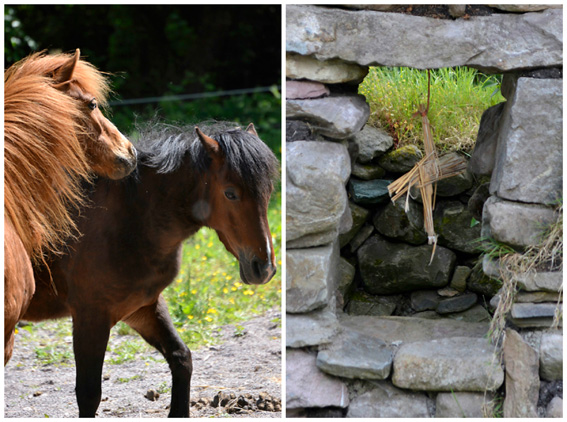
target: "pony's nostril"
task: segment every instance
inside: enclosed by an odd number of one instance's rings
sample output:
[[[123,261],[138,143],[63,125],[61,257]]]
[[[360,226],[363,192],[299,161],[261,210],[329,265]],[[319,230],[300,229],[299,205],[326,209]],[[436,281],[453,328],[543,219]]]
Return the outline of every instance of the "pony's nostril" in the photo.
[[[262,273],[260,261],[258,259],[254,259],[252,263],[252,267],[255,278],[259,279],[262,278]]]
[[[119,155],[120,156],[116,156],[116,160],[119,165],[130,168],[133,164],[133,160],[130,158]]]

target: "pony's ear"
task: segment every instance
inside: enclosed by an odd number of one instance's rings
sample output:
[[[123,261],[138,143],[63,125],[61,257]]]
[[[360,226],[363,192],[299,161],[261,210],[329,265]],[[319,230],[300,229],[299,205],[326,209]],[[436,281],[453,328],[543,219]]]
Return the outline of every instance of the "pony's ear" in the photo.
[[[246,133],[247,132],[253,135],[258,137],[258,135],[256,131],[253,123],[250,123],[246,129]]]
[[[53,78],[57,84],[61,85],[71,80],[75,68],[80,58],[80,49],[76,49],[74,57],[69,58],[69,60],[56,70],[54,74]]]
[[[206,135],[197,127],[195,127],[195,130],[199,138],[199,139],[207,151],[212,155],[218,155],[220,151],[220,147],[217,141]]]

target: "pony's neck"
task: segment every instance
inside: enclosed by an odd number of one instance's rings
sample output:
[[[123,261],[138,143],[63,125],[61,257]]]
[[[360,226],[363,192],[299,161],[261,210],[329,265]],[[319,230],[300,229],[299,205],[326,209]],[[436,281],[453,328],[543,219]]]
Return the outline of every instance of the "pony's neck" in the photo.
[[[183,241],[199,230],[204,225],[192,215],[193,207],[203,196],[201,185],[196,175],[187,175],[186,171],[178,170],[171,173],[159,173],[154,169],[140,164],[139,168],[137,187],[135,197],[131,198],[138,212],[142,217],[143,230],[147,233],[149,239],[157,243],[164,251],[178,249]]]

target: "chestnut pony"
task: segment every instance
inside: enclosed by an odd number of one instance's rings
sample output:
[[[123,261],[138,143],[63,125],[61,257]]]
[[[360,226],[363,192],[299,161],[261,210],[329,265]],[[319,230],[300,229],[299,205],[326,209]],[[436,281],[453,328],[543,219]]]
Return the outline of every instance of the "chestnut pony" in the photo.
[[[14,342],[14,327],[26,310],[35,288],[32,265],[41,263],[47,253],[56,253],[67,238],[77,232],[69,209],[78,208],[84,202],[80,183],[91,178],[91,172],[113,179],[125,178],[136,166],[136,152],[132,145],[102,114],[99,107],[104,106],[109,89],[106,78],[90,64],[80,60],[80,50],[74,54],[47,55],[43,53],[36,53],[10,67],[5,73],[4,80],[5,101],[4,108],[5,220],[5,365],[11,356]]]
[[[95,416],[101,397],[101,373],[110,330],[119,320],[124,321],[165,356],[172,373],[172,395],[169,417],[189,417],[189,393],[192,370],[191,353],[174,328],[161,292],[173,281],[179,269],[183,242],[204,225],[213,228],[225,246],[239,261],[242,282],[249,284],[264,284],[272,278],[276,270],[274,251],[267,219],[267,207],[273,187],[272,182],[278,171],[278,163],[272,152],[258,137],[252,124],[245,130],[222,123],[215,123],[196,132],[162,125],[155,125],[143,135],[138,144],[138,165],[135,173],[120,181],[97,179],[89,196],[91,205],[82,211],[76,221],[82,236],[69,242],[67,255],[56,257],[46,269],[36,271],[37,290],[24,318],[31,321],[72,316],[74,353],[76,364],[76,393],[80,416]],[[56,285],[57,295],[49,285],[50,272]]]

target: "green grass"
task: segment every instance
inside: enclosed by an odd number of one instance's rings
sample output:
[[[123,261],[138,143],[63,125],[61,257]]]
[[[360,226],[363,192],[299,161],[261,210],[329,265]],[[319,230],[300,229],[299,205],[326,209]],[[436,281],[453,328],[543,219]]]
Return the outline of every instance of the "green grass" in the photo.
[[[481,116],[484,110],[500,102],[505,101],[500,92],[500,77],[493,75],[485,75],[472,68],[458,67],[431,70],[431,93],[428,117],[432,127],[435,143],[441,152],[457,151],[470,152],[474,146]],[[420,104],[427,104],[427,71],[408,68],[371,67],[369,73],[359,88],[359,93],[365,96],[371,110],[369,124],[387,130],[394,139],[396,146],[412,144],[422,147],[423,141],[421,119],[413,116]]]

